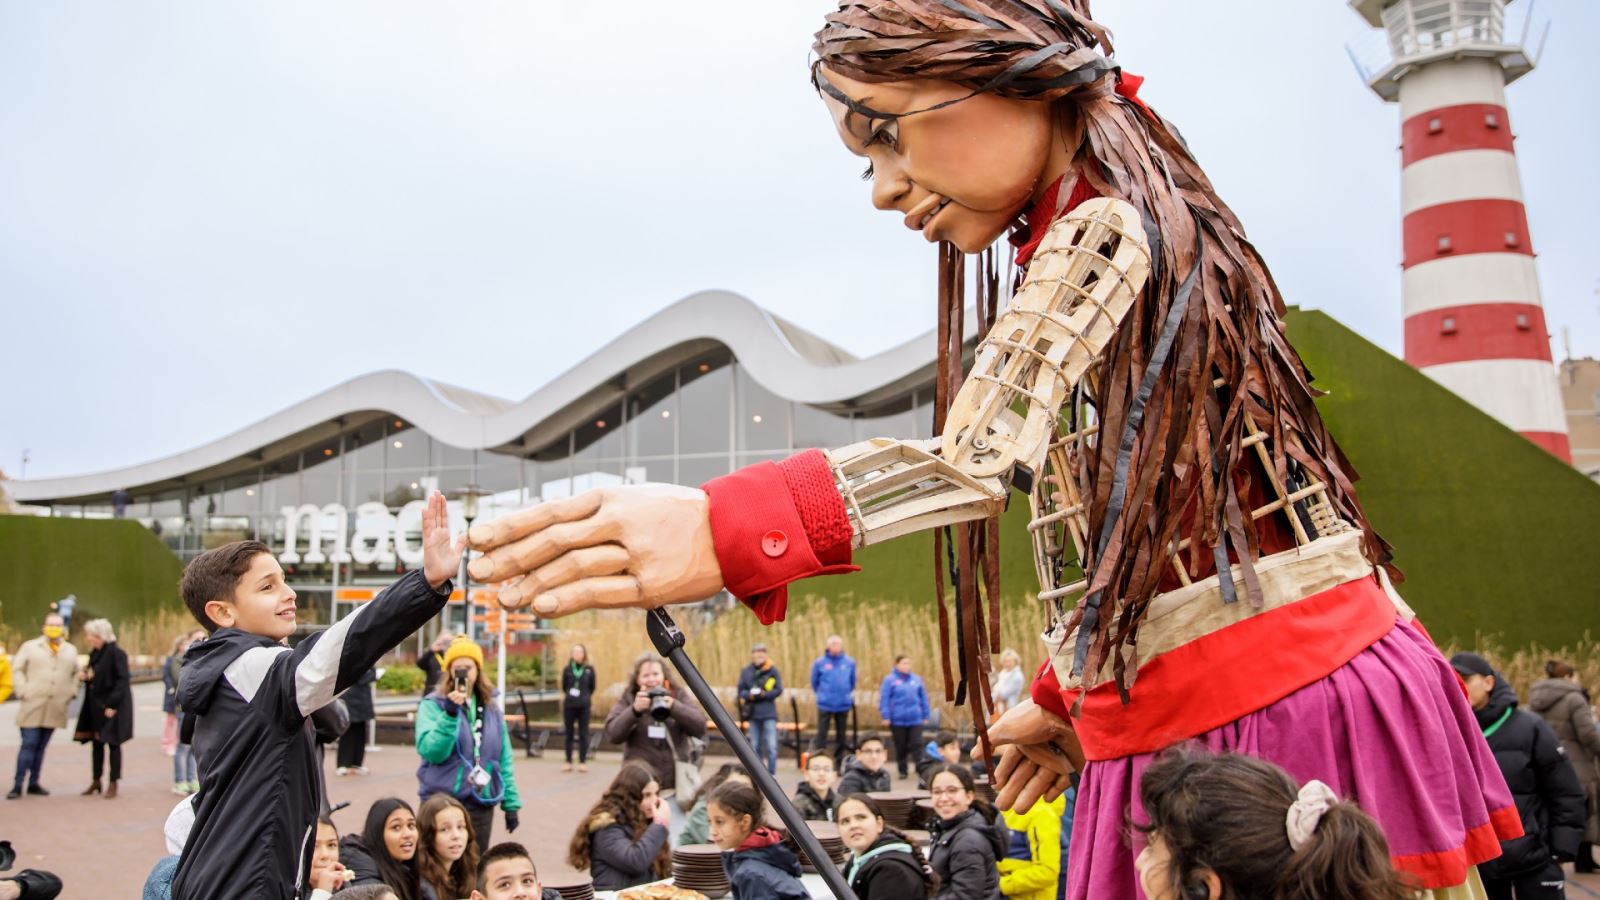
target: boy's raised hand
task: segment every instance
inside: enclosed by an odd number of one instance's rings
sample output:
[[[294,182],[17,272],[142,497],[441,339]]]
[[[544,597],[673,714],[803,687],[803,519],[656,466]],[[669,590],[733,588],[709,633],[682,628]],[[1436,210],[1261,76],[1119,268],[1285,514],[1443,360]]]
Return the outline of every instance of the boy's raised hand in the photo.
[[[450,533],[445,497],[436,489],[430,496],[422,514],[422,542],[424,554],[424,574],[430,586],[436,590],[447,581],[458,574],[466,539],[465,533],[452,540]]]

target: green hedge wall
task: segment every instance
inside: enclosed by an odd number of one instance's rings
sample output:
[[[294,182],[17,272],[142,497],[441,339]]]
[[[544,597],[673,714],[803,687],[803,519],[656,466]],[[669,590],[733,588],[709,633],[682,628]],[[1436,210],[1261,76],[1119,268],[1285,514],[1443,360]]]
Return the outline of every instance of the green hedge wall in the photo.
[[[182,567],[176,556],[152,533],[135,521],[0,516],[0,622],[31,635],[51,602],[71,593],[79,598],[74,614],[74,628],[91,618],[102,616],[118,622],[141,616],[160,607],[181,609],[177,586]]]

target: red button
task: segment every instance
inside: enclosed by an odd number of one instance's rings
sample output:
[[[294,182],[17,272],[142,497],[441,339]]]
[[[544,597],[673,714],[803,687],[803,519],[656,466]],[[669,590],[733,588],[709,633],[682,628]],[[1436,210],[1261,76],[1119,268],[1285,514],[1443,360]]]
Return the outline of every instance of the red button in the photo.
[[[786,552],[788,545],[788,539],[786,533],[780,530],[772,530],[765,534],[762,540],[762,550],[768,557],[777,557]]]

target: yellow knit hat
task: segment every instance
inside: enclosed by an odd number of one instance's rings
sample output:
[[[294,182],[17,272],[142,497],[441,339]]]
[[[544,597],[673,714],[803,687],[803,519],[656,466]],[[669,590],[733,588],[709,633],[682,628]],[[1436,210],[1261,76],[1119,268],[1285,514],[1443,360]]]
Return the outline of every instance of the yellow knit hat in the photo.
[[[468,658],[474,661],[479,672],[483,672],[484,662],[483,650],[474,642],[464,637],[458,637],[449,645],[444,654],[443,667],[448,670],[456,659]]]

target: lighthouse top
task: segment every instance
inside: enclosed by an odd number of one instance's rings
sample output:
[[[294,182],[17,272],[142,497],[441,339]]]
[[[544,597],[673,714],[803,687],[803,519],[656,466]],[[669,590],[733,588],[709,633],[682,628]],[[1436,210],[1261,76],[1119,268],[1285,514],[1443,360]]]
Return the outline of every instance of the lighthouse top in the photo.
[[[1508,0],[1350,0],[1351,7],[1371,25],[1386,30],[1391,60],[1369,79],[1369,86],[1385,100],[1396,100],[1399,92],[1398,83],[1405,75],[1423,65],[1441,59],[1482,58],[1497,61],[1505,73],[1505,83],[1510,83],[1533,69],[1535,62],[1518,39],[1507,40],[1505,10]]]

